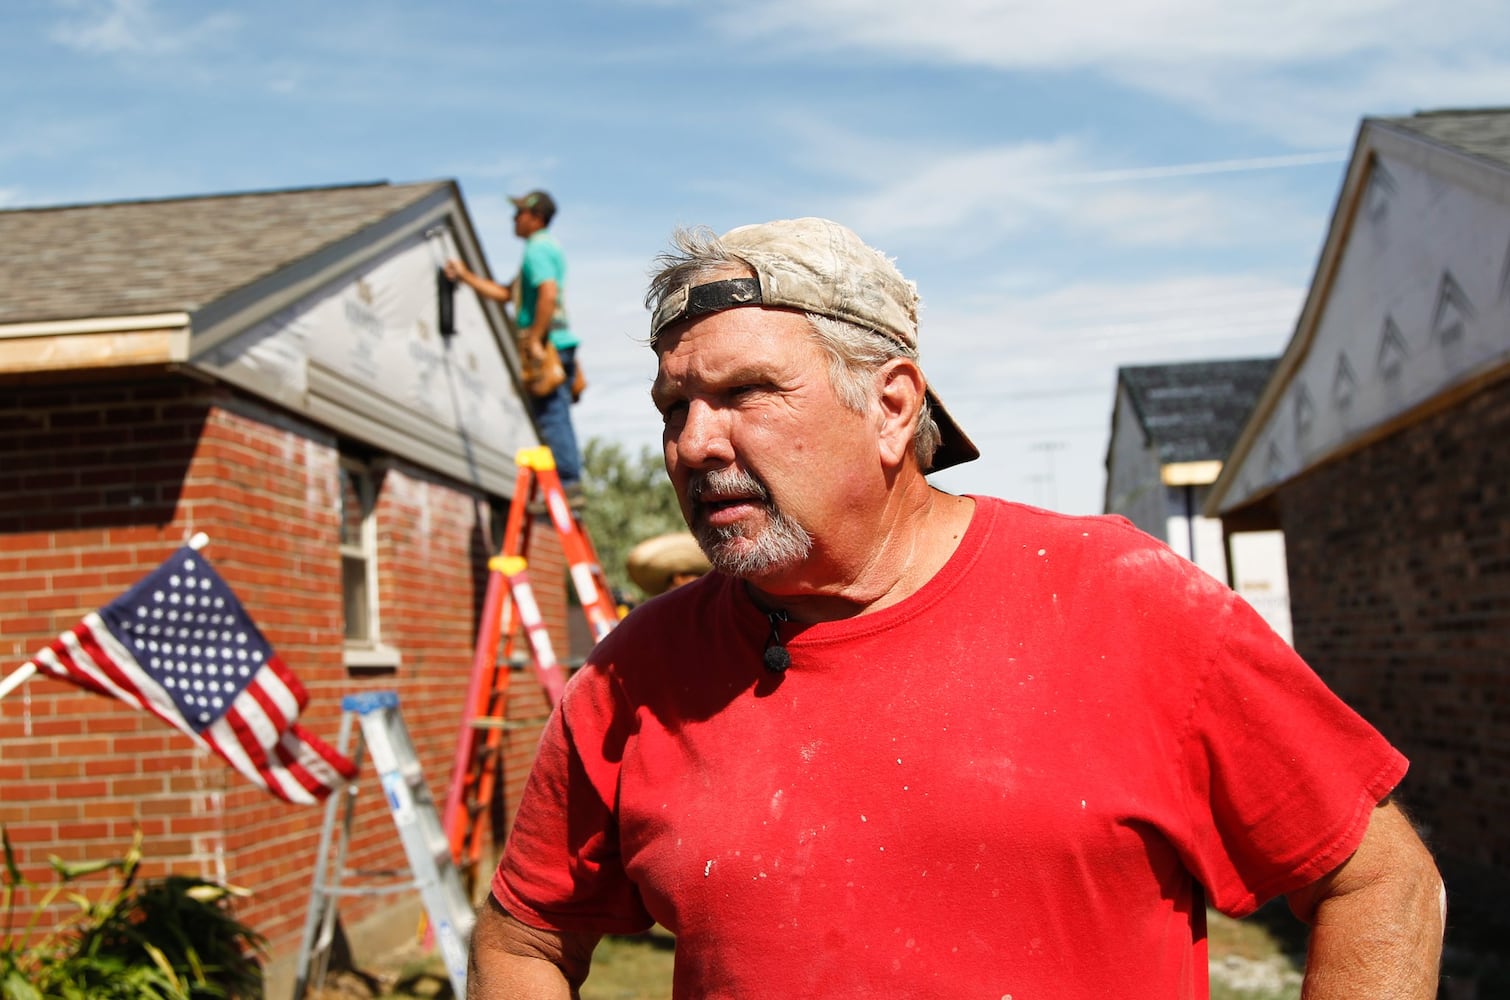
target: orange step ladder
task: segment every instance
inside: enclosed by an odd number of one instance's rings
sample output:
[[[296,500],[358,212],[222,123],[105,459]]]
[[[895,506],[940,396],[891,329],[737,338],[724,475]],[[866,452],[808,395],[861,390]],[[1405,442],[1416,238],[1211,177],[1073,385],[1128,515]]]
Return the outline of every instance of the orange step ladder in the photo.
[[[491,826],[487,813],[502,774],[503,738],[512,721],[506,718],[512,665],[519,659],[516,642],[522,630],[530,664],[552,709],[559,703],[567,676],[555,653],[528,578],[528,547],[541,504],[560,540],[574,588],[596,642],[616,626],[619,611],[590,539],[573,510],[560,481],[551,452],[545,446],[521,450],[516,457],[518,473],[499,554],[490,560],[487,587],[442,821],[449,838],[454,861],[475,891],[486,832]]]

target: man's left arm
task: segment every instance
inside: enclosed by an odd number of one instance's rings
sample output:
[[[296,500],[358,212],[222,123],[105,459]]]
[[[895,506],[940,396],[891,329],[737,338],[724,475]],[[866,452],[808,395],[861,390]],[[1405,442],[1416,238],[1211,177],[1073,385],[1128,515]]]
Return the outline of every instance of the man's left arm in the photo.
[[[1319,880],[1286,896],[1292,911],[1311,927],[1302,1000],[1367,997],[1379,1000],[1431,1000],[1436,997],[1445,918],[1445,894],[1434,862],[1401,809],[1387,800],[1374,809],[1360,846],[1343,864]]]

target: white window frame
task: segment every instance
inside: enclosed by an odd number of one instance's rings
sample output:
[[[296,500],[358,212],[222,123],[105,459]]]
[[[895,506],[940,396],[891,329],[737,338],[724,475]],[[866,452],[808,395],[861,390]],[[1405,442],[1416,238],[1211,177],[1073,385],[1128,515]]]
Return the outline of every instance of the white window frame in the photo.
[[[378,580],[379,558],[377,523],[377,481],[374,464],[343,454],[340,459],[340,474],[342,479],[349,475],[355,484],[362,509],[356,544],[345,542],[346,514],[344,508],[346,494],[344,481],[338,482],[340,513],[340,543],[343,621],[343,659],[348,670],[376,671],[397,669],[401,662],[400,652],[382,641]],[[367,635],[356,639],[344,635],[344,620],[347,597],[345,590],[345,562],[347,558],[363,560],[365,572]]]

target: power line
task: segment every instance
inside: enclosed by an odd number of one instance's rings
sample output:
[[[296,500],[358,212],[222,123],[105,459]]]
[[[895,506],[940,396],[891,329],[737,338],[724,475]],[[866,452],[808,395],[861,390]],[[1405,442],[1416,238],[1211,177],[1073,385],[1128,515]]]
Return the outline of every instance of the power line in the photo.
[[[950,390],[949,399],[966,398],[973,396],[988,395],[994,400],[1060,398],[1068,396],[1105,395],[1111,387],[1110,385],[1088,385],[1061,389],[1037,390],[1028,390],[1012,392],[977,392]]]
[[[1073,434],[1096,433],[1109,430],[1109,423],[1103,424],[1080,426],[1055,426],[1014,429],[991,433],[991,437],[1019,438],[1026,437],[1036,437],[1047,433],[1062,434]]]

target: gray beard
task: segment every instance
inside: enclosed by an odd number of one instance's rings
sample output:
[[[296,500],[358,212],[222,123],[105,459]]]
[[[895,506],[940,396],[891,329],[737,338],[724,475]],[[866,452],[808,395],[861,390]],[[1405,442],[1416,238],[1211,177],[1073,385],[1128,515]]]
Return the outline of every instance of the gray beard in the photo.
[[[695,500],[705,489],[734,490],[757,497],[766,514],[766,524],[754,529],[741,525],[714,527],[704,524],[694,526],[695,537],[716,571],[741,578],[756,577],[796,565],[808,556],[813,546],[813,539],[796,521],[787,516],[776,506],[765,486],[750,474],[738,470],[728,469],[709,472],[698,477],[692,484],[692,495]]]

